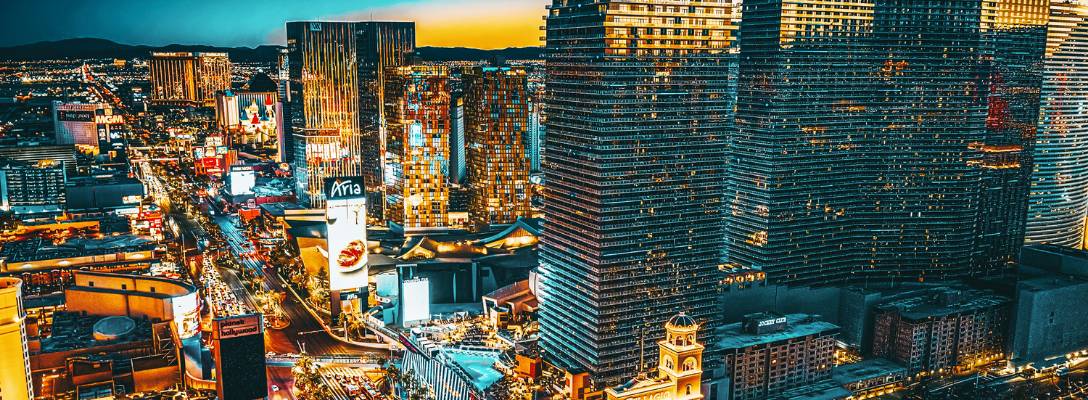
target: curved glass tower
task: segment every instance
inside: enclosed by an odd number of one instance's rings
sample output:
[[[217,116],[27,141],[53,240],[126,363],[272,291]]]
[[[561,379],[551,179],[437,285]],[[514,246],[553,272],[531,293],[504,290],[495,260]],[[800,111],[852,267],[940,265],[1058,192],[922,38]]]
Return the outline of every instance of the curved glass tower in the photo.
[[[1025,245],[1046,243],[1082,249],[1086,213],[1088,209],[1088,107],[1088,63],[1083,62],[1088,55],[1088,7],[1070,2],[1056,2],[1051,4],[1050,25],[1047,40],[1045,76],[1042,92],[1043,96],[1036,143],[1035,163],[1030,190]]]

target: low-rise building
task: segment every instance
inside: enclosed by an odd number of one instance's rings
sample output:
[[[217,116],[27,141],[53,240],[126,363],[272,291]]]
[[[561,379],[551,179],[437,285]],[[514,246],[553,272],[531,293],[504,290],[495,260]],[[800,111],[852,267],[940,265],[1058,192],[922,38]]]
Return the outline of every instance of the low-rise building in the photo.
[[[19,216],[36,215],[58,215],[64,212],[64,207],[66,200],[65,186],[66,180],[66,174],[64,163],[51,160],[42,160],[35,163],[24,162],[0,157],[0,210],[13,213]]]
[[[834,361],[835,341],[841,329],[836,325],[817,320],[812,316],[804,314],[783,315],[767,312],[747,315],[743,322],[730,324],[719,327],[714,334],[716,342],[710,347],[716,357],[722,359],[728,384],[728,399],[741,400],[764,399],[782,394],[791,389],[813,384],[831,377]]]
[[[1038,245],[1021,249],[1020,279],[1016,287],[1015,321],[1009,347],[1011,361],[1018,367],[1088,349],[1088,310],[1084,306],[1084,299],[1088,297],[1088,252],[1049,245]]]
[[[857,398],[867,398],[885,394],[900,389],[909,378],[905,367],[883,358],[874,358],[868,360],[836,366],[832,374],[832,379],[837,385],[850,391]]]
[[[919,374],[932,375],[967,371],[1003,358],[1006,337],[1012,304],[1011,299],[988,292],[976,290],[954,290],[947,287],[912,292],[902,297],[881,304],[875,310],[873,342],[872,348],[875,356],[885,357],[906,367],[911,377]]]
[[[151,267],[159,263],[157,250],[161,245],[145,237],[125,235],[93,239],[73,239],[56,246],[50,241],[37,238],[5,243],[0,248],[0,276],[20,277],[28,291],[39,292],[49,292],[72,285],[74,281],[73,272],[82,269],[101,272],[147,272]]]

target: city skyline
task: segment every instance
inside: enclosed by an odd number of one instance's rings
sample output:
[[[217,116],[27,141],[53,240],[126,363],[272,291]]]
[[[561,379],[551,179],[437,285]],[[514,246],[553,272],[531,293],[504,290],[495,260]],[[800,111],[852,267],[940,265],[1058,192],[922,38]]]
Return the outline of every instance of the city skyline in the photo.
[[[115,0],[90,6],[81,2],[71,2],[70,6],[30,2],[9,5],[11,11],[0,17],[0,47],[18,46],[41,42],[87,37],[111,40],[122,44],[160,46],[173,44],[233,47],[254,47],[262,45],[286,45],[285,22],[298,21],[342,22],[347,21],[412,21],[418,24],[419,46],[460,47],[487,49],[539,46],[539,30],[546,0],[458,0],[454,1],[424,0],[403,1],[385,0],[370,1],[361,6],[355,2],[331,0],[303,4],[279,1],[257,7],[245,3],[202,1],[179,3],[142,3],[125,0]],[[127,13],[125,24],[112,23],[119,17],[119,12]]]

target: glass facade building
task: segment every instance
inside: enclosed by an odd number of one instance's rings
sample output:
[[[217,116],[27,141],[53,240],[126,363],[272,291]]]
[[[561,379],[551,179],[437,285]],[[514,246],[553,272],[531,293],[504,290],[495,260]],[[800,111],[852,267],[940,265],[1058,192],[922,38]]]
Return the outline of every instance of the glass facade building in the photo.
[[[448,222],[449,185],[447,176],[449,168],[450,108],[449,74],[445,66],[404,66],[387,68],[385,75],[386,156],[384,177],[386,190],[385,219],[400,225],[406,229],[446,227]]]
[[[358,124],[358,78],[356,52],[356,36],[353,22],[288,22],[287,26],[290,100],[290,123],[296,156],[294,160],[299,202],[314,208],[324,207],[323,177],[359,176],[362,171],[362,155]],[[315,158],[308,156],[309,132],[321,131],[324,137],[330,130],[338,132],[340,139],[339,150],[333,152],[341,159],[333,160],[322,158],[324,165],[334,165],[334,168],[306,168],[299,165]],[[333,153],[322,152],[324,158]]]
[[[148,61],[151,84],[151,98],[154,103],[165,104],[196,104],[207,106],[214,104],[215,92],[221,90],[229,90],[231,86],[231,65],[227,53],[199,53],[177,52],[165,53],[157,52],[152,54]]]
[[[470,67],[463,71],[462,78],[464,93],[466,171],[472,194],[470,213],[472,219],[490,224],[510,224],[516,222],[518,217],[528,217],[530,212],[529,181],[530,162],[526,155],[526,141],[522,139],[530,132],[530,107],[525,69],[516,67]]]
[[[1088,117],[1083,106],[1088,103],[1088,32],[1088,7],[1077,3],[1060,1],[1051,3],[1049,27],[1046,46],[1045,79],[1042,90],[1042,105],[1035,148],[1034,167],[1029,196],[1026,245],[1046,243],[1075,248],[1083,248],[1085,219],[1088,214]]]
[[[757,1],[745,1],[742,14],[736,134],[732,141],[728,192],[727,260],[766,271],[772,280],[796,284],[830,284],[854,282],[941,279],[986,273],[1014,262],[1024,234],[1024,204],[1038,103],[1040,26],[1023,22],[996,24],[1003,2],[886,0],[874,1]]]
[[[729,90],[732,1],[646,0],[620,1],[580,0],[552,0],[546,18],[546,73],[544,158],[541,167],[548,186],[544,200],[545,228],[542,243],[541,333],[546,356],[560,366],[587,371],[597,386],[621,383],[644,369],[638,360],[645,349],[647,366],[656,362],[652,345],[665,334],[659,327],[680,310],[714,325],[723,234],[722,227],[727,138],[732,112]]]

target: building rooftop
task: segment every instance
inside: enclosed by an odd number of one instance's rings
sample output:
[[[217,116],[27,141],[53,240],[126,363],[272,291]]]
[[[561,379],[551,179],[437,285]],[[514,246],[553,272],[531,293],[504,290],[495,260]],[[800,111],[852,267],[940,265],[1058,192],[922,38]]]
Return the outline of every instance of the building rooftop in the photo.
[[[284,217],[287,210],[302,210],[306,208],[294,203],[284,202],[279,202],[275,203],[264,203],[259,205],[262,211],[267,213],[273,217]]]
[[[105,317],[94,315],[84,315],[74,312],[56,311],[53,315],[53,322],[50,329],[50,335],[40,340],[41,352],[46,353],[90,348],[110,344],[117,344],[151,339],[153,328],[151,322],[145,320],[119,319],[115,317]],[[96,332],[95,325],[110,327],[109,332]],[[118,330],[117,323],[126,324],[131,323],[131,327]],[[110,318],[114,318],[113,323],[99,324],[99,322]],[[96,339],[96,333],[99,338],[113,337],[105,340]]]
[[[826,322],[817,320],[812,316],[805,314],[791,314],[787,316],[786,328],[780,331],[761,334],[751,334],[744,331],[742,322],[724,325],[716,329],[715,334],[717,342],[709,343],[707,347],[712,347],[718,350],[736,349],[750,346],[770,343],[810,335],[828,333],[838,333],[839,326]]]
[[[890,301],[881,304],[876,308],[881,309],[897,308],[900,315],[906,318],[915,320],[938,316],[949,315],[971,310],[995,306],[1012,301],[1009,298],[997,295],[992,292],[972,289],[958,290],[945,287],[907,292]]]
[[[873,378],[885,376],[898,373],[906,374],[906,367],[897,364],[884,358],[875,358],[854,363],[840,365],[835,367],[832,374],[832,379],[840,386]]]
[[[60,245],[55,245],[50,241],[39,238],[31,238],[26,240],[4,243],[0,248],[0,258],[8,263],[44,260],[74,257],[81,257],[111,254],[134,251],[147,251],[156,249],[159,245],[150,238],[136,235],[121,235],[117,236],[109,236],[99,239],[72,239]]]
[[[485,390],[503,377],[502,373],[492,366],[499,362],[498,353],[493,352],[471,351],[463,350],[445,349],[441,352],[458,367],[468,374],[471,379],[472,384],[479,390]]]

